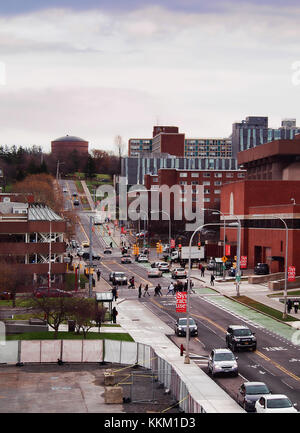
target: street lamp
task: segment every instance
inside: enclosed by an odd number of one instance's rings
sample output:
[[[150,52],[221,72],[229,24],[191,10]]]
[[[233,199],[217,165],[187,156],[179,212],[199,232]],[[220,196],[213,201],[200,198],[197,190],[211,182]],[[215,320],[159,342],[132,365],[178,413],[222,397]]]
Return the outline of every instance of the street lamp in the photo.
[[[228,226],[233,227],[238,227],[237,240],[237,252],[236,271],[236,287],[237,297],[241,296],[240,295],[240,280],[241,276],[240,265],[240,261],[241,241],[241,224],[240,219],[236,216],[231,214],[230,216],[232,216],[236,218],[237,219],[237,223],[229,223]]]
[[[171,219],[170,215],[166,211],[160,210],[151,210],[151,214],[156,213],[163,213],[167,215],[169,219],[169,254],[171,251]]]
[[[212,211],[213,216],[214,215],[221,214],[223,217],[224,224],[223,231],[224,238],[223,243],[223,257],[227,256],[226,255],[226,249],[225,245],[226,241],[225,232],[225,214],[222,212],[218,210],[214,209],[206,208],[201,209],[204,211],[207,210]],[[225,270],[226,272],[225,266],[225,262],[223,265],[223,279],[225,282]]]
[[[284,320],[287,316],[287,290],[288,270],[288,228],[286,223],[281,217],[272,215],[272,217],[281,220],[285,227],[286,233],[286,239],[285,258],[285,277],[284,296],[284,307],[283,318]],[[251,216],[261,218],[265,218],[266,215],[262,215],[256,214]]]

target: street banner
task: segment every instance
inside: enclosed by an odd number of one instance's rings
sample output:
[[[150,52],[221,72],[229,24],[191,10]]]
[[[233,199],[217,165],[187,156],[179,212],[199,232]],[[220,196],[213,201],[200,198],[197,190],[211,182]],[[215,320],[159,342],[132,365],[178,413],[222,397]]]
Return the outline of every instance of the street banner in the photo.
[[[288,281],[291,282],[295,281],[296,271],[295,266],[289,266],[288,269]]]
[[[240,268],[242,269],[246,269],[247,267],[247,256],[241,256],[240,261]]]
[[[170,244],[170,248],[175,248],[175,240],[173,239],[171,239]]]
[[[226,256],[230,256],[230,245],[225,245],[225,254]]]
[[[176,312],[180,312],[184,313],[186,312],[187,296],[187,292],[177,292],[176,295]]]

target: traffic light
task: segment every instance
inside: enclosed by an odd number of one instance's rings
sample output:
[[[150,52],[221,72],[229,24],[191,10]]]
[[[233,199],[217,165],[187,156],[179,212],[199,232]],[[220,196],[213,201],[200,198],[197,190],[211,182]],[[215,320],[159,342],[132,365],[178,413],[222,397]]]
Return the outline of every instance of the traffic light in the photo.
[[[159,246],[159,253],[162,253],[163,251],[163,247],[161,243]]]
[[[137,245],[136,250],[136,255],[139,255],[139,247]]]
[[[201,248],[201,242],[198,242],[198,250],[202,249]]]
[[[160,244],[161,246],[160,242],[157,242],[156,245],[156,250],[158,254],[160,251]]]
[[[182,245],[180,243],[178,246],[179,251],[181,251]]]

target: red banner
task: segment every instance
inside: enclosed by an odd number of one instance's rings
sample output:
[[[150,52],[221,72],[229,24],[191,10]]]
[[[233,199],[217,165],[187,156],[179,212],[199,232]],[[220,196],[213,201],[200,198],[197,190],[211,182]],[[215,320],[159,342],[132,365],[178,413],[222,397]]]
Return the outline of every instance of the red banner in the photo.
[[[187,296],[187,292],[177,292],[176,295],[176,312],[181,312],[185,313],[186,311]]]
[[[170,244],[170,248],[175,248],[175,240],[173,239],[171,239]]]
[[[230,248],[231,250],[230,245],[225,245],[225,254],[226,256],[230,256]]]
[[[288,281],[291,282],[295,281],[296,271],[295,266],[289,266],[288,269]]]
[[[247,268],[247,256],[241,256],[240,261],[240,268],[243,269]]]

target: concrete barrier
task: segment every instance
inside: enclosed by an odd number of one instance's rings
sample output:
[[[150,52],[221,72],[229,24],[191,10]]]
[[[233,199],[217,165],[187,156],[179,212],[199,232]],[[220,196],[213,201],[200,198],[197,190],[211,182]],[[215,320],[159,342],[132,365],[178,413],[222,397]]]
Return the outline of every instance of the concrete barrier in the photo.
[[[268,284],[268,289],[273,291],[277,291],[285,288],[285,281],[284,276],[283,274],[283,279],[279,279],[275,281],[269,281]],[[295,277],[295,281],[293,282],[289,282],[287,283],[287,287],[288,289],[300,287],[300,277]]]
[[[248,278],[248,283],[251,284],[262,284],[266,282],[277,280],[284,278],[284,273],[282,272],[278,273],[276,273],[264,275],[250,275]]]

